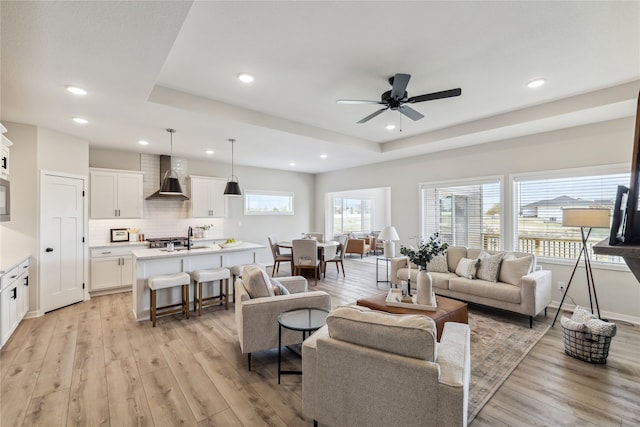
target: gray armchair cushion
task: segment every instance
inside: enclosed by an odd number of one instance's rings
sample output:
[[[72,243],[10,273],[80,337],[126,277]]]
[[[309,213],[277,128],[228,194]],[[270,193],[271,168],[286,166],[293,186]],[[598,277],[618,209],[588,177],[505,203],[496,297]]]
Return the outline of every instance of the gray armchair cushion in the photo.
[[[429,317],[418,315],[396,315],[350,306],[345,306],[334,309],[327,318],[327,323],[329,334],[332,338],[383,351],[417,359],[432,361],[436,360],[436,329],[435,322]]]

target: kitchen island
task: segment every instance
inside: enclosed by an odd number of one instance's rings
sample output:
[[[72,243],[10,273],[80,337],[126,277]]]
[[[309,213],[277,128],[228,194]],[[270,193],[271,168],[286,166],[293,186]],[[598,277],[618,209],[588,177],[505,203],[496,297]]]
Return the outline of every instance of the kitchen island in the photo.
[[[179,247],[172,251],[162,248],[153,248],[132,250],[133,260],[133,284],[132,288],[133,308],[134,317],[138,320],[148,320],[150,315],[150,292],[146,285],[147,278],[152,276],[182,272],[189,273],[196,270],[223,267],[230,267],[234,265],[255,263],[257,250],[264,248],[264,245],[244,242],[234,246],[224,247],[218,244],[203,246],[195,246],[190,249]],[[158,293],[158,306],[179,303],[181,299],[180,288],[174,288]],[[193,291],[190,289],[190,298],[193,302]]]

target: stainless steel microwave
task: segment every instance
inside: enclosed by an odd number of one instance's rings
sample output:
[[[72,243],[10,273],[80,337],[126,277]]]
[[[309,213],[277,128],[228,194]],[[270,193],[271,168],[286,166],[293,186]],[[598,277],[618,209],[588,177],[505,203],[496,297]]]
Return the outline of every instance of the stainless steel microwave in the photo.
[[[5,221],[10,221],[10,181],[0,178],[0,222]]]

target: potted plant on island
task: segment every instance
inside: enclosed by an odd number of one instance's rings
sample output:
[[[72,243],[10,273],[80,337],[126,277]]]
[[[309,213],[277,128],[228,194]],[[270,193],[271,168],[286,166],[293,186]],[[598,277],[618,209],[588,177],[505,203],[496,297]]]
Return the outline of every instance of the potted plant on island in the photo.
[[[411,263],[418,265],[417,281],[417,303],[430,306],[435,306],[435,299],[432,289],[432,278],[428,271],[428,263],[435,257],[439,255],[444,255],[449,245],[441,241],[439,233],[435,232],[429,239],[417,238],[417,248],[410,246],[401,246],[400,253],[408,257],[408,291],[410,295],[411,283]]]

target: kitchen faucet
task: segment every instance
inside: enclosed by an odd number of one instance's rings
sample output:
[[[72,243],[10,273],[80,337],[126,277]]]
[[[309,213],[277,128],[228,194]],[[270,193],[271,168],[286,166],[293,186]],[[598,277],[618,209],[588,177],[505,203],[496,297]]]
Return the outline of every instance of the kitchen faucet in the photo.
[[[188,228],[187,245],[187,250],[190,250],[191,248],[191,239],[193,236],[193,231],[192,226],[189,226]]]

